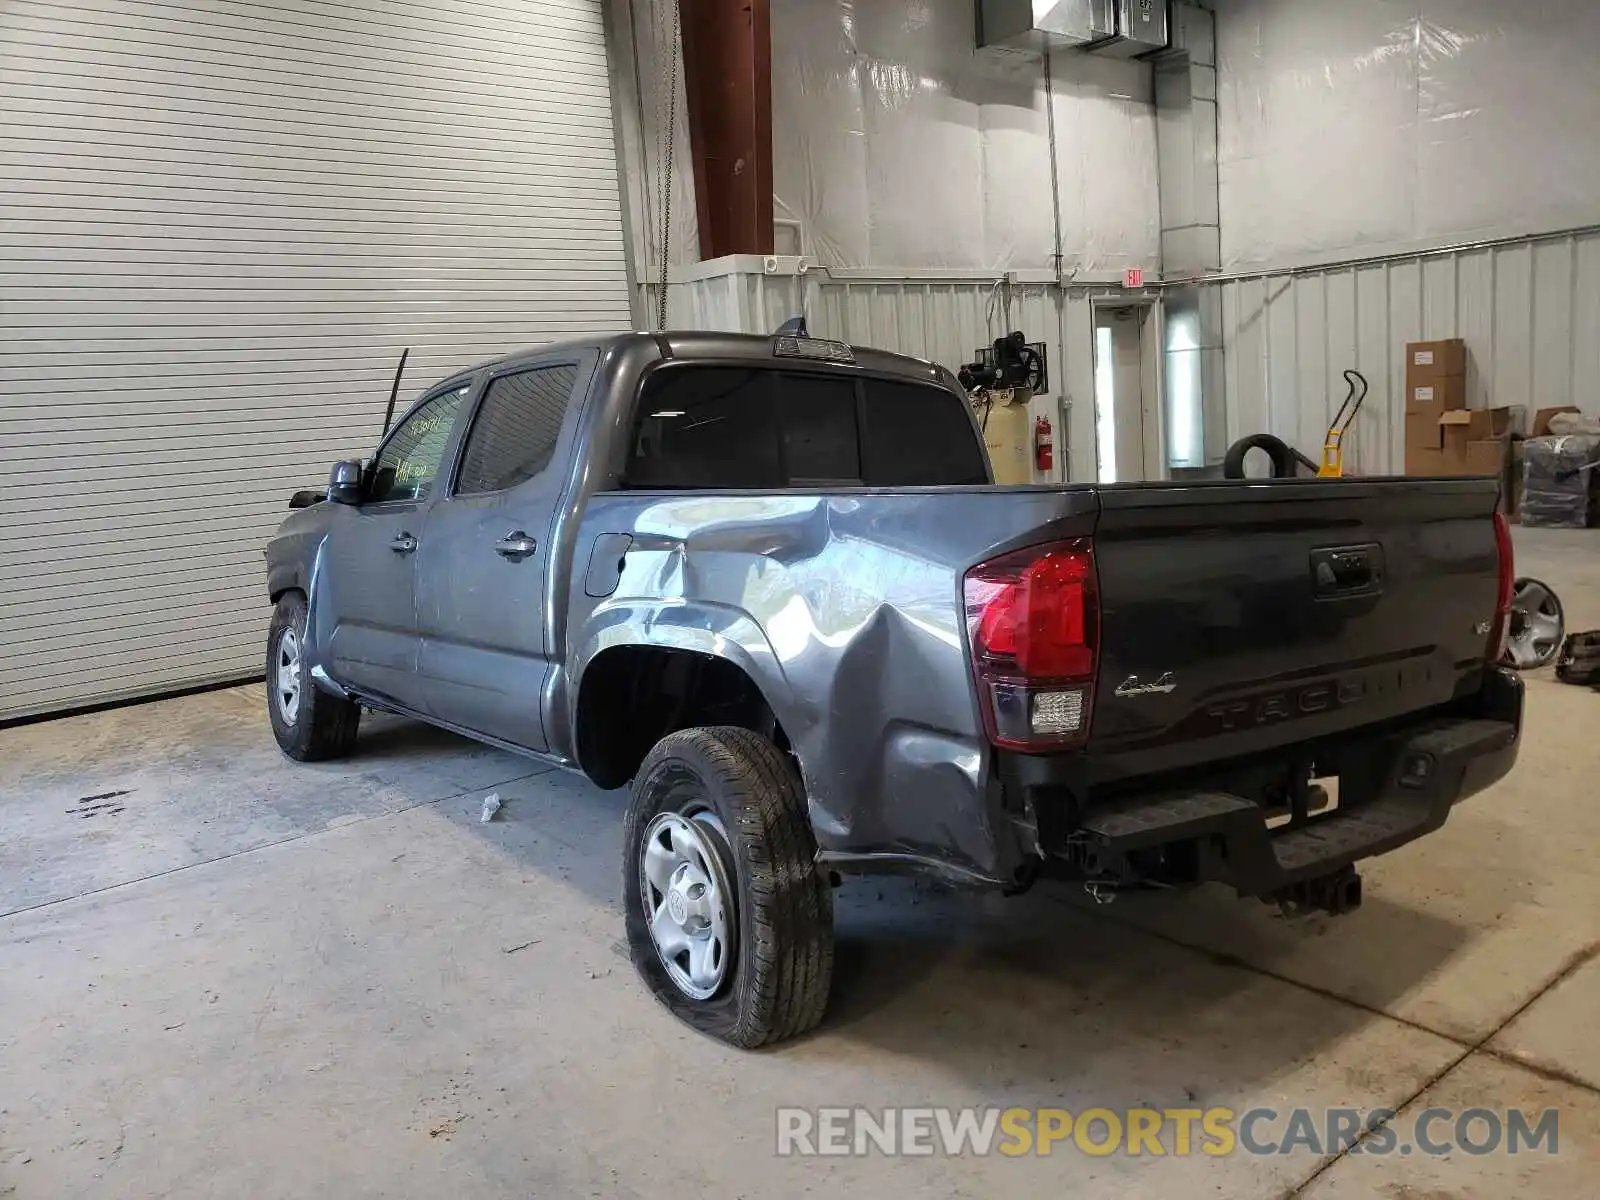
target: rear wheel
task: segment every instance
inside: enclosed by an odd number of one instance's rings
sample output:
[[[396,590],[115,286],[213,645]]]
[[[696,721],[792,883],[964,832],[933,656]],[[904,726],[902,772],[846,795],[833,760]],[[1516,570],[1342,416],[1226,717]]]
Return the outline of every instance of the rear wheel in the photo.
[[[669,1010],[696,1029],[745,1049],[801,1035],[821,1022],[831,981],[833,946],[831,890],[819,870],[802,784],[790,760],[767,739],[739,727],[682,730],[661,740],[647,756],[636,777],[626,825],[624,883],[625,918],[632,962],[652,991]]]
[[[267,707],[274,736],[284,754],[299,761],[318,761],[346,756],[354,746],[359,723],[360,705],[319,690],[311,680],[305,642],[307,614],[305,598],[299,592],[288,592],[279,599],[269,631],[266,665]]]

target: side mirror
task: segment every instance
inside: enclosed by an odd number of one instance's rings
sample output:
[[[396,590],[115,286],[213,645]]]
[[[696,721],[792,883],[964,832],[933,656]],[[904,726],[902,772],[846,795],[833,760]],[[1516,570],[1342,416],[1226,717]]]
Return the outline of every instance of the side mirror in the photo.
[[[354,505],[361,503],[363,469],[360,460],[347,460],[336,463],[331,470],[327,496],[328,500],[337,503]]]

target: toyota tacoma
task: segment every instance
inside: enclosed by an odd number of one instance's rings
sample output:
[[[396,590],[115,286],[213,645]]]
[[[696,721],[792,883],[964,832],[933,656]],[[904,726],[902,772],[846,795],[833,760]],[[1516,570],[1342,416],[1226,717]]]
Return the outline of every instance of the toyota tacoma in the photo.
[[[1457,802],[1503,777],[1517,756],[1523,692],[1517,674],[1496,665],[1510,606],[1513,556],[1492,479],[1384,478],[996,486],[968,400],[948,371],[928,362],[799,335],[628,334],[521,353],[454,375],[426,391],[365,462],[336,463],[324,499],[295,510],[267,546],[267,709],[279,746],[295,760],[327,759],[352,752],[363,708],[400,713],[581,772],[607,790],[631,784],[622,875],[627,940],[638,972],[665,1006],[701,1031],[747,1048],[802,1034],[822,1019],[833,967],[832,888],[845,873],[908,870],[1005,892],[1060,878],[1094,890],[1215,883],[1286,906],[1342,912],[1361,899],[1354,864],[1437,830]]]

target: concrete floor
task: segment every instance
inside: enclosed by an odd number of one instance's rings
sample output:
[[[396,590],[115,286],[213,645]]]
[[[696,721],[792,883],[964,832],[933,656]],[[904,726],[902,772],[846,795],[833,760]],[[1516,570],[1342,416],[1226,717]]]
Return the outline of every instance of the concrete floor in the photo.
[[[1591,1195],[1600,1172],[1600,806],[1594,803],[1600,695],[1531,676],[1525,749],[1513,777],[1460,809],[1437,835],[1368,866],[1366,907],[1350,918],[1291,923],[1222,894],[1129,897],[1103,909],[1043,888],[1014,901],[947,895],[901,882],[851,882],[841,893],[836,999],[820,1035],[766,1054],[740,1054],[684,1030],[646,997],[619,946],[619,831],[624,796],[412,724],[374,718],[348,764],[296,767],[275,751],[256,688],[225,691],[0,732],[0,1197],[131,1197],[827,1195],[847,1186],[885,1196],[1292,1196],[1408,1200]],[[1556,1157],[1106,1157],[779,1159],[773,1154],[777,1105],[949,1105],[1390,1107],[1411,1115],[1429,1104],[1562,1109]],[[1558,587],[1573,628],[1600,628],[1600,535],[1518,531],[1519,568]],[[507,803],[499,822],[479,824],[481,796],[496,788]]]

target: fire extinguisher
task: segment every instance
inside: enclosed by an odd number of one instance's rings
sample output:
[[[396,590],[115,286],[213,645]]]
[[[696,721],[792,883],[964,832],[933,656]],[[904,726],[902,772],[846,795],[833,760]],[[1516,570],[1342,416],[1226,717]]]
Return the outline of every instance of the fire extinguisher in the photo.
[[[1042,415],[1036,418],[1034,429],[1034,443],[1036,467],[1039,472],[1050,472],[1053,468],[1053,432],[1050,420]]]

